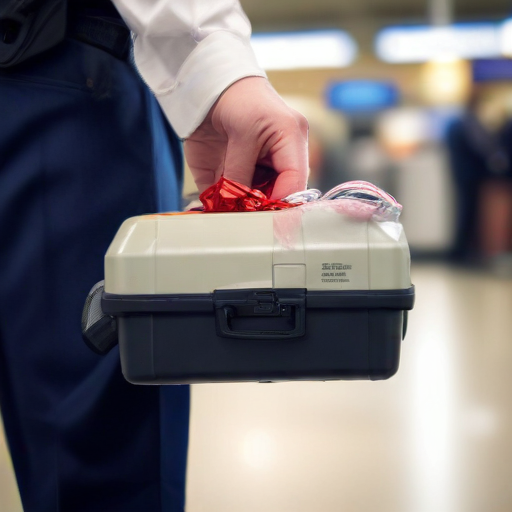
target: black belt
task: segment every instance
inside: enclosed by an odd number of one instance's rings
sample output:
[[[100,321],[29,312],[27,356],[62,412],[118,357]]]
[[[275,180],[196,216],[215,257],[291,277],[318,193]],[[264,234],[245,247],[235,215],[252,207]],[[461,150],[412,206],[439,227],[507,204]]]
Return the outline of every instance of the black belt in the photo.
[[[131,37],[130,30],[120,21],[114,19],[83,15],[79,15],[69,20],[68,29],[68,36],[75,39],[98,48],[111,54],[118,59],[126,60],[130,56],[131,42]]]

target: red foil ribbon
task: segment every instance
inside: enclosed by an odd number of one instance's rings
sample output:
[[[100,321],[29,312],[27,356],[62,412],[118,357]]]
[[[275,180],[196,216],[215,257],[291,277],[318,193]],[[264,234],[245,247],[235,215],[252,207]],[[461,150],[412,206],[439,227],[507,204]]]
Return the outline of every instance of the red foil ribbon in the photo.
[[[223,177],[215,184],[204,191],[199,198],[203,204],[205,213],[222,212],[242,212],[265,211],[281,210],[298,206],[298,204],[292,204],[279,200],[268,199],[268,195],[271,195],[275,181],[275,176],[269,179],[267,174],[266,180],[254,180],[254,189]]]

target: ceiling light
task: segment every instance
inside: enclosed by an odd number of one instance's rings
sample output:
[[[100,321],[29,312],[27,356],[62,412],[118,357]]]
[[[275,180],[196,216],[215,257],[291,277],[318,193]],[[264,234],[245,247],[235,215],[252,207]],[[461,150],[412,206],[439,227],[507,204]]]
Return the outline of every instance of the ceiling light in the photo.
[[[375,40],[376,53],[383,61],[391,63],[417,63],[431,61],[484,58],[495,57],[501,55],[502,49],[502,29],[498,23],[466,23],[443,26],[400,26],[386,28],[379,32]]]
[[[323,30],[299,32],[254,34],[251,39],[251,44],[255,52],[259,65],[266,70],[280,70],[318,68],[336,68],[348,66],[355,59],[357,52],[357,45],[349,34],[340,30]]]
[[[502,54],[508,57],[512,57],[512,18],[504,22],[501,27],[501,46]]]

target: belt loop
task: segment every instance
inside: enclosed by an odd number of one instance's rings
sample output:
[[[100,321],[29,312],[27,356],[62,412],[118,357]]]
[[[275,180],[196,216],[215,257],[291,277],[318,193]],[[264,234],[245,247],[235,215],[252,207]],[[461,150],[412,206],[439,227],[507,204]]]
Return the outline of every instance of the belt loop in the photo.
[[[122,60],[127,60],[130,54],[131,44],[131,34],[129,29],[124,25],[116,20],[99,17],[79,15],[70,21],[70,23],[68,35],[77,40],[93,46],[105,51]]]

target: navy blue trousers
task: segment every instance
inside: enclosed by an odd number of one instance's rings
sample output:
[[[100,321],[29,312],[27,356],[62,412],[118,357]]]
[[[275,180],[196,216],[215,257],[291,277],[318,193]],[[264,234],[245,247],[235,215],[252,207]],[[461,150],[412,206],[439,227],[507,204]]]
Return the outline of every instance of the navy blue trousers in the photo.
[[[158,106],[130,64],[83,43],[69,39],[41,57],[10,70],[0,72],[0,402],[5,429],[25,512],[174,512],[183,510],[188,431],[189,395],[188,386],[152,387],[129,385],[122,377],[117,348],[104,357],[95,355],[82,343],[80,330],[81,310],[90,287],[103,278],[103,257],[121,222],[129,216],[163,210],[177,210],[180,206],[182,156],[180,143],[163,118]]]

